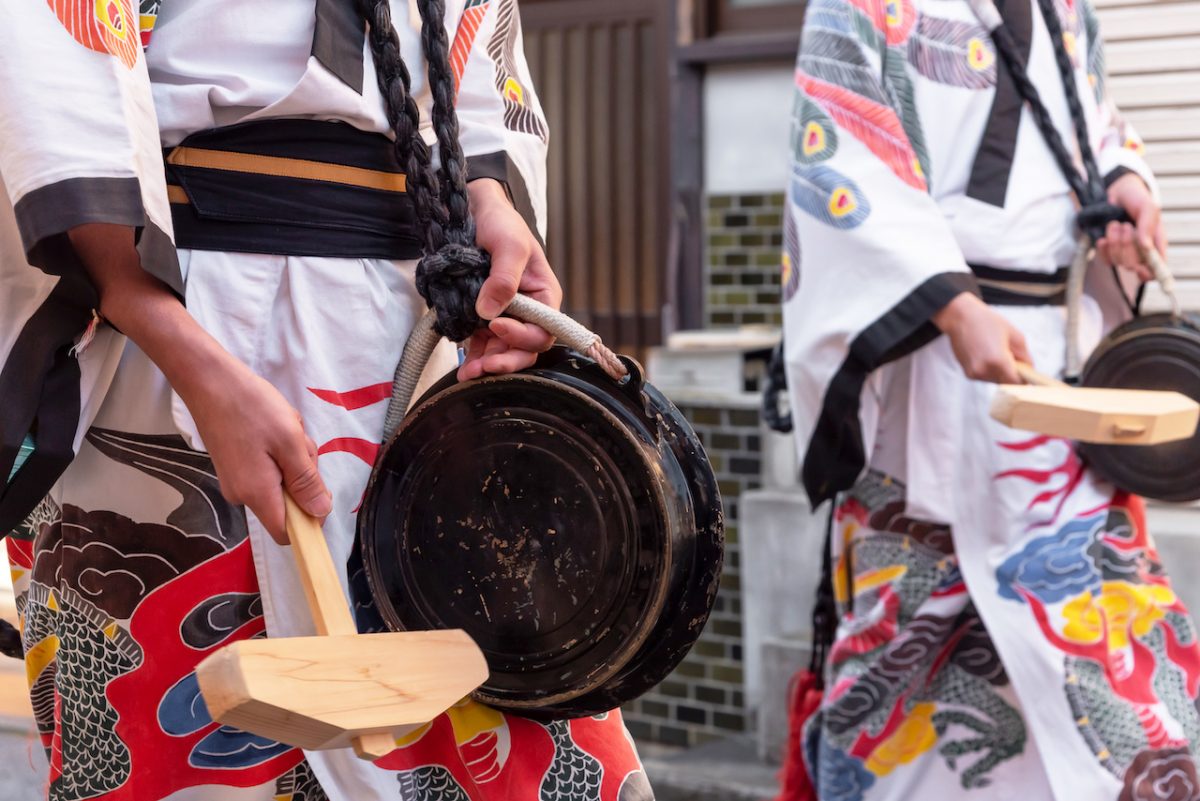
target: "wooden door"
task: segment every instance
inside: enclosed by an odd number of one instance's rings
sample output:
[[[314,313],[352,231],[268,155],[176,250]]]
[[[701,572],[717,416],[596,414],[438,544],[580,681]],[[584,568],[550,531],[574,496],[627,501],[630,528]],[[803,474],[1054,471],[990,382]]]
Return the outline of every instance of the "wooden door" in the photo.
[[[669,130],[668,35],[669,0],[523,0],[520,4],[527,56],[550,129],[548,256],[563,284],[565,309],[619,350],[636,353],[661,341],[663,331],[669,223]]]

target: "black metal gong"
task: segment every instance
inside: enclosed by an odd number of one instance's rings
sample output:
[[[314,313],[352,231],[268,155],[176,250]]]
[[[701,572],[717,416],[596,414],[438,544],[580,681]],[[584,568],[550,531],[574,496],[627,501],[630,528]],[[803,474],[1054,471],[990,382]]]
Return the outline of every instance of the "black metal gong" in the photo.
[[[640,367],[627,359],[632,377],[620,386],[588,359],[556,347],[527,372],[458,384],[449,374],[415,405],[378,461],[359,516],[359,537],[372,594],[386,624],[393,630],[465,629],[484,652],[492,675],[474,696],[481,702],[544,719],[597,714],[641,695],[673,670],[698,638],[715,599],[723,553],[722,511],[715,478],[697,437],[677,409],[642,378]]]
[[[1085,366],[1081,380],[1083,386],[1177,391],[1200,402],[1200,318],[1190,315],[1153,314],[1139,317],[1114,330],[1098,347]],[[1199,432],[1189,440],[1145,446],[1079,444],[1079,451],[1097,474],[1121,488],[1142,496],[1169,502],[1186,502],[1200,499],[1200,436]]]

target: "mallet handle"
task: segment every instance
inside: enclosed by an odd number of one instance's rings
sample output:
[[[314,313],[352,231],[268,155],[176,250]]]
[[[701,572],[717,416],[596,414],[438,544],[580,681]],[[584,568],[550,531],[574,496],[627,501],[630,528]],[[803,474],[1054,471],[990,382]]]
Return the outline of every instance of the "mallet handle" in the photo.
[[[356,635],[358,631],[351,614],[320,523],[301,509],[291,497],[284,492],[286,524],[299,575],[318,635]],[[352,739],[352,746],[359,758],[375,761],[395,749],[395,738],[385,733],[363,735]]]
[[[300,579],[318,635],[357,635],[357,628],[353,620],[320,523],[301,509],[289,495],[285,492],[286,524]]]
[[[1035,386],[1041,386],[1067,388],[1067,384],[1041,373],[1030,365],[1021,362],[1017,362],[1017,370],[1020,376],[1027,384]]]

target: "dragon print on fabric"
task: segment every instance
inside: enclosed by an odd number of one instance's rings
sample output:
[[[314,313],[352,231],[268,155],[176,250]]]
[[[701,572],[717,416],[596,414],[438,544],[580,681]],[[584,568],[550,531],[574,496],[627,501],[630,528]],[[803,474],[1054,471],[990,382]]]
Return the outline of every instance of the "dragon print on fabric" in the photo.
[[[161,0],[141,0],[139,26],[141,43],[143,47],[148,46],[152,37],[152,33],[160,10]]]
[[[50,800],[59,801],[94,798],[116,801],[164,798],[184,788],[207,784],[256,787],[294,769],[303,759],[299,751],[213,722],[200,698],[193,667],[204,655],[231,641],[261,635],[264,627],[244,515],[221,500],[215,474],[207,457],[190,450],[179,436],[147,436],[95,429],[86,436],[86,446],[111,462],[113,469],[131,469],[175,497],[163,523],[137,522],[114,512],[45,502],[26,526],[37,531],[33,540],[9,538],[9,557],[22,590],[18,598],[35,717],[50,761]],[[172,770],[146,770],[146,763],[174,765]]]
[[[279,778],[276,782],[273,795],[274,801],[329,801],[328,796],[318,782],[308,762],[304,761],[291,771]]]
[[[1042,636],[1064,654],[1064,691],[1080,733],[1098,762],[1124,783],[1122,801],[1200,797],[1190,744],[1200,740],[1200,640],[1184,606],[1172,589],[1147,533],[1141,500],[1118,492],[1110,504],[1031,537],[996,572],[1002,598],[1026,605]]]
[[[899,768],[927,758],[939,757],[965,790],[986,787],[993,768],[1024,753],[1028,740],[1021,714],[1008,700],[1008,678],[959,574],[949,529],[905,517],[904,485],[873,471],[840,503],[835,515],[835,535],[843,545],[834,574],[835,595],[843,615],[837,638],[829,655],[826,697],[820,712],[811,722],[806,737],[807,763],[817,766],[816,781],[821,799],[860,801],[870,788]]]
[[[63,26],[78,43],[94,51],[111,55],[117,58],[128,68],[132,69],[137,60],[141,44],[138,19],[134,14],[129,0],[48,0],[49,5]]]
[[[504,119],[506,127],[510,130],[535,136],[543,142],[548,141],[547,124],[530,102],[531,91],[521,78],[517,65],[517,49],[520,30],[517,4],[515,0],[496,0],[496,28],[488,44],[488,55],[496,65],[496,86],[503,98],[505,109]]]

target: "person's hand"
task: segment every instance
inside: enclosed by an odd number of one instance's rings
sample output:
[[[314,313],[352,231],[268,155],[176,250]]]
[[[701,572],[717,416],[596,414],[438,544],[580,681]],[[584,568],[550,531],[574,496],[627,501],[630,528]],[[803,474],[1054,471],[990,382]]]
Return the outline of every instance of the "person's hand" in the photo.
[[[192,415],[216,471],[222,494],[231,503],[246,506],[280,545],[288,544],[283,495],[284,490],[310,515],[323,520],[332,510],[332,498],[317,469],[317,446],[304,432],[300,415],[274,387],[232,356],[226,356],[220,365],[210,365],[205,371],[204,380],[177,389]]]
[[[1165,259],[1167,250],[1167,239],[1160,208],[1144,181],[1135,173],[1130,172],[1117,179],[1108,190],[1108,201],[1124,209],[1133,220],[1133,224],[1112,222],[1107,226],[1104,237],[1097,242],[1097,251],[1100,258],[1107,263],[1134,272],[1143,282],[1154,279],[1153,271],[1143,257],[1144,252],[1154,247]]]
[[[949,338],[954,354],[967,377],[976,380],[998,383],[1019,384],[1022,380],[1017,370],[1017,362],[1032,363],[1024,336],[1002,316],[973,294],[963,292],[933,317],[933,322]]]
[[[468,380],[487,374],[502,374],[520,371],[533,365],[538,355],[553,346],[553,337],[540,327],[500,316],[518,291],[556,309],[560,306],[562,298],[561,288],[539,243],[510,202],[502,184],[490,179],[480,179],[470,183],[468,189],[476,227],[476,243],[491,254],[492,265],[489,277],[482,287],[476,305],[477,314],[490,322],[487,328],[476,332],[468,342],[466,358],[458,373],[459,380]]]
[[[89,224],[70,229],[69,239],[98,292],[101,314],[132,340],[156,364],[190,410],[215,468],[223,496],[232,503],[246,505],[280,544],[287,544],[283,497],[284,487],[309,515],[322,519],[331,511],[331,497],[317,470],[317,447],[304,433],[298,414],[275,388],[252,372],[204,331],[167,287],[142,269],[131,228],[107,224]]]

